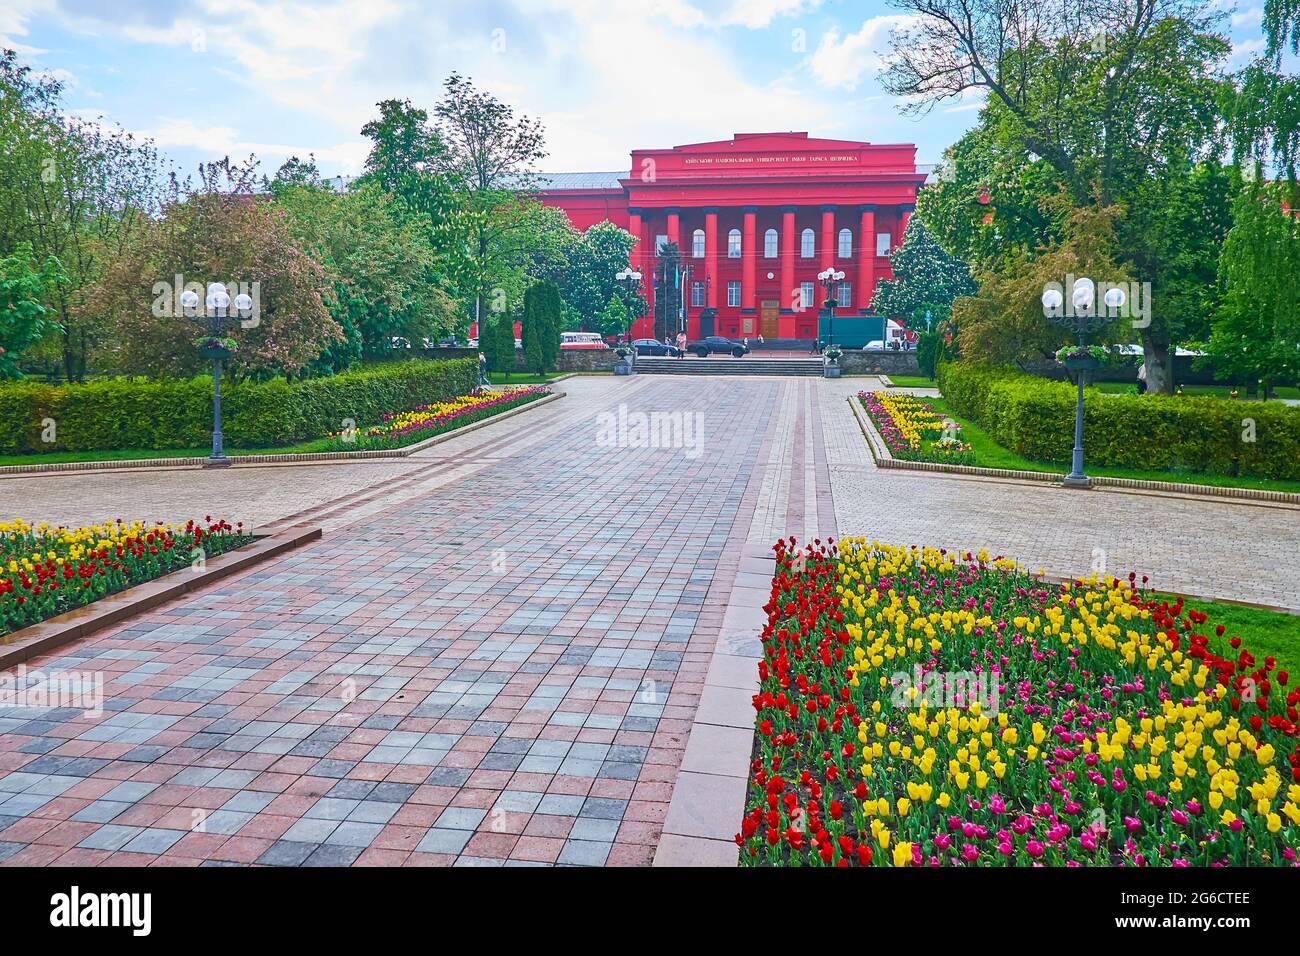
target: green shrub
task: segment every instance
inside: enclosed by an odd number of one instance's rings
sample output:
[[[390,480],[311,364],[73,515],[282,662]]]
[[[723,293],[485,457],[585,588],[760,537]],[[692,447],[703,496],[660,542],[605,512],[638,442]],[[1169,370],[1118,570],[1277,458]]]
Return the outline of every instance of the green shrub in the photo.
[[[1221,475],[1277,479],[1300,479],[1300,410],[1277,403],[1229,401],[1210,397],[1143,395],[1105,395],[1093,389],[1085,389],[1085,460],[1098,465],[1146,470],[1189,470]],[[937,371],[938,383],[953,411],[979,424],[998,443],[1027,459],[1064,465],[1071,461],[1076,386],[1020,373],[1011,369],[960,363],[940,363]],[[1253,421],[1253,441],[1247,439]]]
[[[212,415],[211,379],[202,376],[184,382],[117,379],[63,387],[23,382],[0,385],[0,454],[204,447],[210,440]],[[321,437],[341,430],[348,419],[360,425],[378,422],[384,413],[401,411],[467,393],[477,385],[477,359],[467,358],[446,361],[414,360],[381,364],[353,372],[290,383],[280,379],[222,386],[223,434],[230,448],[274,447]],[[47,418],[55,421],[55,442],[42,442],[43,423]]]

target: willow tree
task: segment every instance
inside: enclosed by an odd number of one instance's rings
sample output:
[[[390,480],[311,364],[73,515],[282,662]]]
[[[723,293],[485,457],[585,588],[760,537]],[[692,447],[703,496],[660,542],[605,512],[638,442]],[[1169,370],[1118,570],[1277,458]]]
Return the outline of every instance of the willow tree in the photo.
[[[1260,388],[1266,398],[1276,383],[1296,381],[1300,376],[1300,221],[1287,203],[1289,184],[1251,182],[1240,192],[1233,206],[1234,223],[1225,242],[1220,261],[1220,276],[1225,290],[1223,303],[1217,315],[1208,347],[1217,368],[1239,380]]]

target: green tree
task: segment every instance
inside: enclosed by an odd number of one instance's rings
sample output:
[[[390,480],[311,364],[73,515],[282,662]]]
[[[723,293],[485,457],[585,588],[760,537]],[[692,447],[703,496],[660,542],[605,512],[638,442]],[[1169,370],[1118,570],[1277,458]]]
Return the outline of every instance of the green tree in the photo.
[[[608,221],[603,221],[593,225],[578,235],[569,254],[569,266],[557,280],[564,300],[576,310],[585,328],[595,328],[611,297],[621,291],[616,275],[627,266],[630,254],[637,240],[632,234]]]
[[[345,331],[354,329],[359,340],[358,358],[390,355],[396,338],[419,347],[425,339],[436,341],[457,330],[459,315],[455,300],[448,290],[454,282],[440,272],[441,261],[428,243],[430,230],[424,214],[407,214],[376,181],[361,181],[345,195],[301,179],[287,179],[279,174],[272,187],[277,207],[285,212],[290,232],[296,244],[324,268],[335,291],[328,303],[331,313]]]
[[[538,302],[539,320],[538,328],[543,366],[547,370],[554,369],[559,355],[561,326],[564,316],[564,304],[554,283],[549,281],[544,281],[535,285],[530,291],[534,291]]]
[[[57,289],[67,284],[68,278],[57,259],[49,257],[37,267],[29,244],[21,243],[13,254],[0,259],[0,379],[22,378],[19,359],[24,350],[40,340],[53,325],[54,310],[45,305],[55,294]]]
[[[627,334],[631,320],[631,316],[621,296],[616,292],[611,294],[604,309],[597,315],[595,323],[596,329],[604,336],[623,336]]]
[[[1222,251],[1219,269],[1224,288],[1223,304],[1215,318],[1209,349],[1215,367],[1250,385],[1261,384],[1266,396],[1274,384],[1293,382],[1300,378],[1300,222],[1285,204],[1289,193],[1286,184],[1246,183],[1233,204],[1234,221]]]
[[[442,163],[457,184],[464,209],[465,246],[469,260],[465,286],[471,314],[477,321],[486,315],[486,301],[497,287],[493,280],[503,264],[518,259],[521,238],[535,222],[529,193],[535,164],[544,156],[544,130],[536,119],[515,115],[513,108],[474,86],[471,80],[453,72],[444,82],[444,95],[435,108],[440,136],[447,148]]]
[[[917,330],[927,330],[947,321],[954,298],[975,294],[977,287],[966,264],[943,250],[916,216],[909,219],[901,247],[891,258],[893,279],[879,281],[872,303],[877,313],[903,320],[908,327]]]
[[[661,341],[667,341],[675,335],[679,326],[682,301],[682,290],[680,286],[681,254],[677,244],[669,240],[660,248],[654,275],[654,337]]]
[[[1230,82],[1223,72],[1231,46],[1214,28],[1224,19],[1191,0],[1081,0],[1066,10],[1051,10],[1033,2],[1008,6],[1000,0],[897,0],[900,7],[914,15],[895,35],[885,87],[908,100],[904,110],[921,111],[974,90],[988,97],[979,119],[998,158],[993,168],[1043,163],[1048,191],[1061,191],[1074,206],[1124,207],[1129,215],[1117,221],[1120,263],[1140,280],[1152,283],[1150,323],[1140,328],[1151,389],[1171,390],[1170,346],[1195,331],[1183,327],[1185,296],[1166,295],[1165,284],[1186,238],[1150,224],[1175,219],[1178,213],[1139,207],[1168,202],[1180,208],[1189,164],[1218,154],[1221,128],[1218,104]],[[1021,255],[1024,248],[1009,243],[1001,253],[1008,258]]]
[[[1118,245],[1116,222],[1123,215],[1120,207],[1069,207],[1066,197],[1057,197],[1055,202],[1069,210],[1063,225],[1064,238],[1039,247],[1003,257],[993,268],[975,271],[980,286],[976,295],[954,299],[951,318],[961,357],[996,364],[1051,357],[1058,347],[1073,339],[1069,330],[1050,321],[1042,309],[1041,294],[1049,283],[1061,285],[1066,274],[1112,276],[1114,282],[1128,282],[1128,277],[1116,260]],[[1109,328],[1102,329],[1096,337],[1102,341],[1122,340],[1127,333],[1120,319]],[[1062,290],[1068,302],[1071,289]]]
[[[206,366],[192,345],[200,326],[177,309],[180,290],[173,288],[173,276],[181,275],[186,282],[224,281],[234,294],[240,282],[255,291],[256,313],[232,331],[239,350],[227,365],[234,377],[259,377],[300,372],[344,334],[324,302],[331,288],[325,269],[295,245],[283,214],[270,203],[251,203],[242,192],[202,191],[169,204],[158,221],[150,222],[105,269],[101,279],[86,293],[86,305],[114,336],[113,371],[164,378],[191,375]],[[215,178],[208,171],[201,175],[205,189],[212,189]]]
[[[539,283],[529,288],[524,294],[521,324],[521,342],[526,368],[538,374],[543,374],[546,369],[544,341],[550,319],[545,313],[544,294]]]
[[[466,252],[468,212],[464,206],[448,148],[437,128],[430,124],[427,112],[404,100],[389,99],[379,102],[380,117],[365,124],[361,131],[372,143],[362,180],[372,180],[394,197],[428,234],[427,244],[435,253],[439,273],[462,284],[472,274],[472,265]]]
[[[66,380],[82,380],[93,357],[109,346],[86,315],[84,291],[100,277],[105,264],[159,213],[164,191],[163,170],[152,142],[140,139],[102,120],[82,120],[63,111],[61,82],[21,65],[14,50],[0,52],[0,256],[12,254],[25,242],[37,260],[57,258],[69,280],[56,285],[49,304],[56,320],[44,326],[49,337],[28,349],[27,362],[60,369]]]

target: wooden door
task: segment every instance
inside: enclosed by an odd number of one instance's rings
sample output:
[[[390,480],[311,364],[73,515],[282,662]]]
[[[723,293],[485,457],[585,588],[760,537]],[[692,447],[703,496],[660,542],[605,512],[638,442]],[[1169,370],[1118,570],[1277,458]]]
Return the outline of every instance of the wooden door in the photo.
[[[774,339],[779,337],[779,300],[775,299],[761,301],[760,322],[760,330],[764,339]]]

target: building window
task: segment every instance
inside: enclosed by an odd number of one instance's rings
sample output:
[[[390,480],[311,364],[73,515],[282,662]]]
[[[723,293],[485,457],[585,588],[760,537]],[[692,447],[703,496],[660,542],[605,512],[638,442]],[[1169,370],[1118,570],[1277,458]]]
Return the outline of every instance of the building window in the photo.
[[[778,257],[778,232],[774,229],[767,229],[764,234],[764,258],[773,259]]]
[[[736,307],[740,306],[741,300],[741,281],[729,281],[727,287],[727,305],[730,307]]]
[[[888,257],[890,254],[891,234],[887,232],[883,232],[876,235],[876,255],[879,257]]]
[[[800,307],[804,309],[812,308],[814,304],[814,296],[815,286],[814,282],[808,281],[800,283]]]
[[[705,254],[705,232],[701,229],[695,229],[692,234],[692,258],[704,258]]]
[[[844,308],[852,307],[852,292],[851,283],[847,282],[840,282],[837,287],[836,303],[837,307]]]
[[[847,259],[852,257],[852,234],[850,229],[844,228],[839,231],[838,236],[838,257]]]
[[[741,230],[733,229],[728,232],[728,258],[741,258],[742,252]]]
[[[655,256],[662,256],[663,252],[663,247],[668,243],[668,236],[665,234],[657,234],[655,240]]]
[[[815,236],[814,232],[810,227],[801,232],[801,258],[810,259],[814,257],[815,253]]]
[[[696,281],[692,283],[691,296],[691,303],[692,307],[704,307],[704,283]]]

